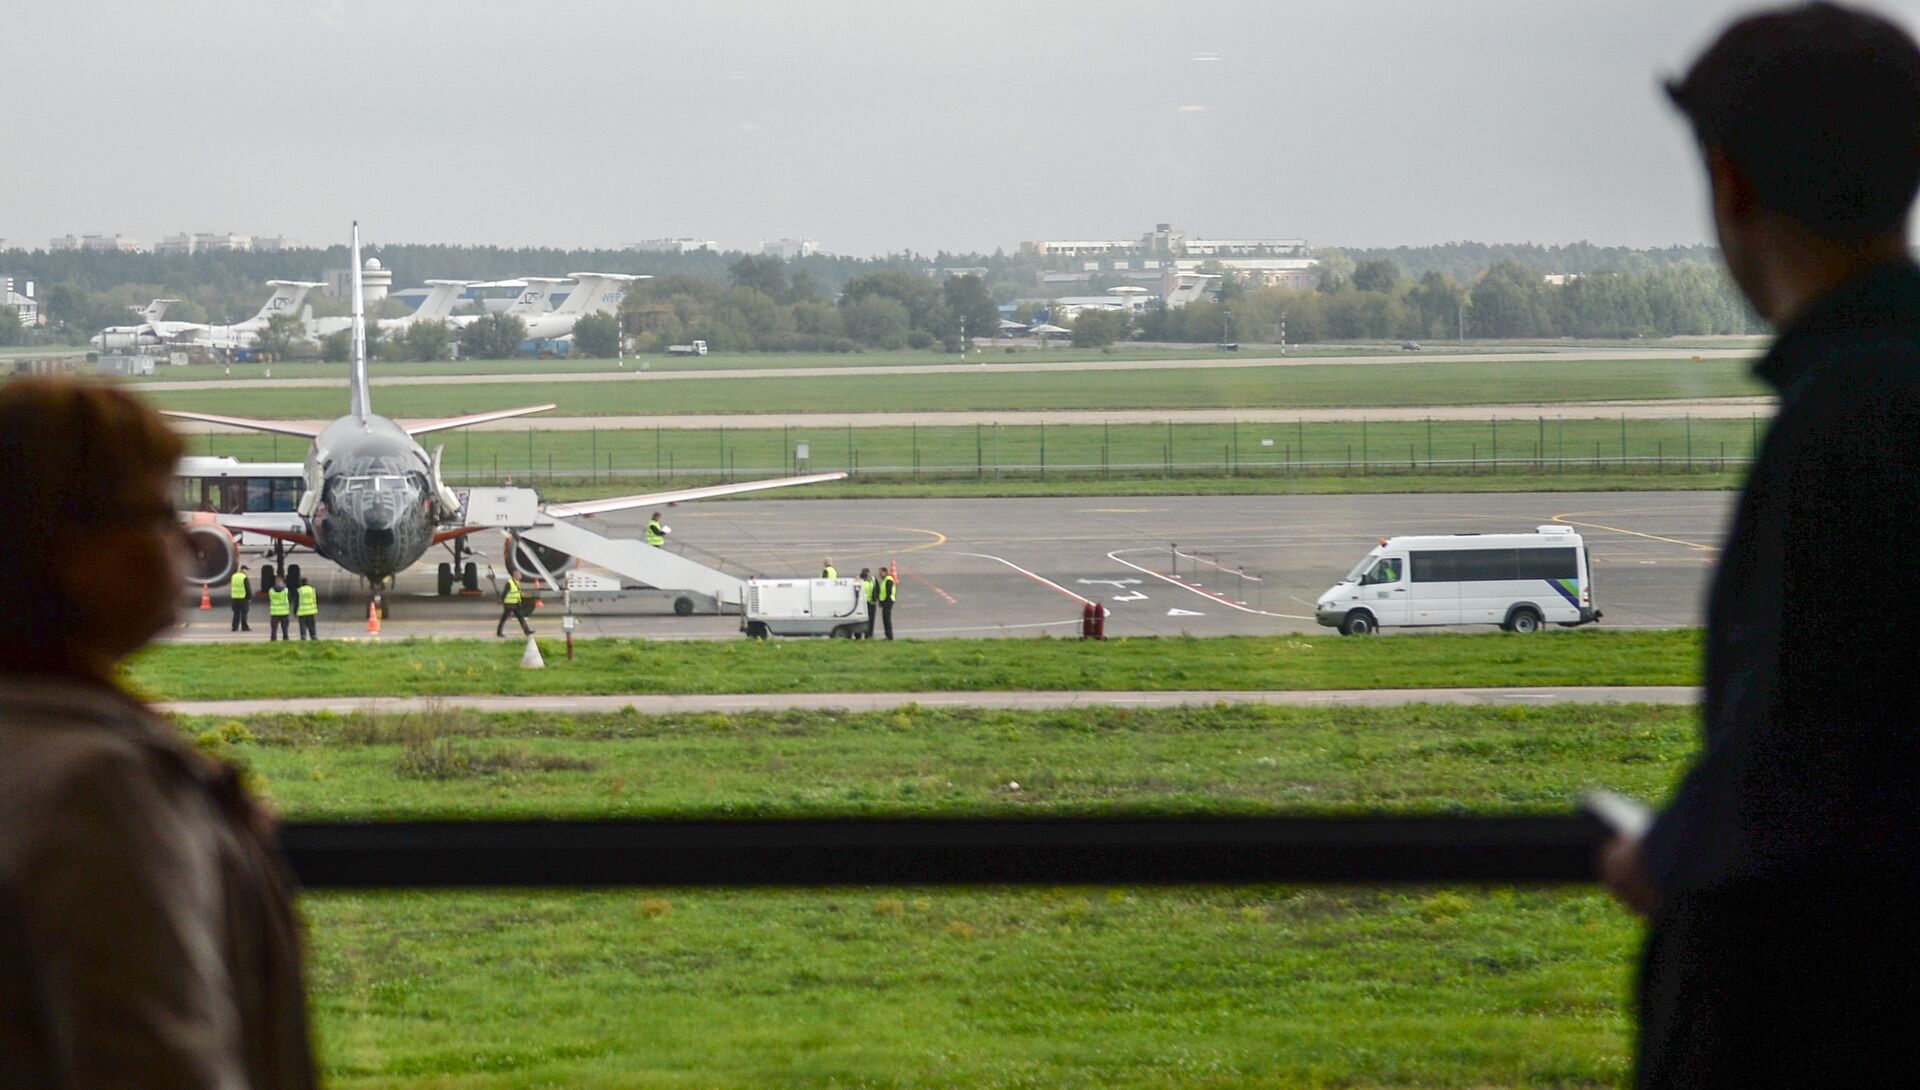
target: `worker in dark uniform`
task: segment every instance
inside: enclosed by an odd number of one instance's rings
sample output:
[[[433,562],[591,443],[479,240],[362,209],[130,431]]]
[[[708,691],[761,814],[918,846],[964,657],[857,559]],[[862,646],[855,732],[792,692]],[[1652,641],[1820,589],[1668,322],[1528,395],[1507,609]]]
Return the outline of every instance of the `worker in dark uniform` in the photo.
[[[869,568],[863,568],[860,572],[863,598],[866,604],[867,622],[864,629],[860,634],[862,638],[869,639],[873,638],[877,612],[877,580]]]
[[[524,598],[520,585],[510,571],[506,577],[506,585],[501,595],[503,610],[496,627],[496,637],[504,636],[504,625],[509,618],[516,620],[526,635],[532,635],[532,631],[525,618],[522,608]]]
[[[663,547],[667,536],[671,531],[661,520],[662,511],[654,511],[647,526],[645,539],[648,546]]]
[[[317,592],[308,579],[302,577],[299,583],[296,610],[300,638],[317,640]]]
[[[887,641],[892,641],[894,637],[892,618],[893,607],[897,597],[897,580],[890,569],[883,566],[879,571],[876,581],[876,597]]]
[[[830,558],[823,562],[823,569],[820,578],[827,579],[834,579],[838,578],[837,570],[834,566]]]
[[[270,642],[290,638],[290,618],[291,608],[289,592],[277,577],[268,591],[270,630]]]
[[[251,589],[248,566],[242,564],[232,576],[230,582],[230,604],[232,612],[232,631],[251,631],[248,616],[250,604]]]

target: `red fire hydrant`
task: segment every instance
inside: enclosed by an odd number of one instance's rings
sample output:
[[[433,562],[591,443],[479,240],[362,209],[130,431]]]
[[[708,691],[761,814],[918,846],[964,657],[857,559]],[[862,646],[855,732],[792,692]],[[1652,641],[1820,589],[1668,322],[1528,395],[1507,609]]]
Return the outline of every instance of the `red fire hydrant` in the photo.
[[[1100,608],[1090,601],[1083,604],[1081,636],[1082,640],[1095,638],[1096,612]]]

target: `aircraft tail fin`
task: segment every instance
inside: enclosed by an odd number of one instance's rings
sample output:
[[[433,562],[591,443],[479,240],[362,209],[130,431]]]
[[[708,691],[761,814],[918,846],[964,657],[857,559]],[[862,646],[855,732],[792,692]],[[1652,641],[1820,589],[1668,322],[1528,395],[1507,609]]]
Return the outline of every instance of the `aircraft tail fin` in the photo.
[[[506,308],[506,313],[524,317],[547,313],[553,309],[552,298],[555,286],[565,283],[564,278],[542,277],[524,277],[525,285],[518,297]]]
[[[450,315],[470,282],[460,280],[426,280],[430,291],[411,317],[421,321],[442,321]]]
[[[177,300],[161,298],[152,300],[140,313],[142,321],[149,324],[159,322],[164,319],[164,315],[170,304]]]
[[[254,317],[254,321],[263,322],[276,315],[284,313],[297,313],[310,289],[323,285],[317,283],[273,280],[266,283],[275,290]]]
[[[352,322],[351,326],[352,366],[350,397],[350,411],[358,420],[365,421],[371,413],[370,384],[367,368],[365,323],[360,241],[357,219],[353,224],[351,255],[352,303]]]
[[[592,313],[615,313],[633,281],[640,278],[632,275],[581,272],[571,274],[577,282],[558,312],[580,315]]]

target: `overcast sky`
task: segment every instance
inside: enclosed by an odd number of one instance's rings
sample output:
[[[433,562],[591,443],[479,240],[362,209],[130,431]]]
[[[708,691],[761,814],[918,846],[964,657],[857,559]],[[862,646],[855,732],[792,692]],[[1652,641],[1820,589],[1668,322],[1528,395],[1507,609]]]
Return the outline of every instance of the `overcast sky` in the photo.
[[[0,184],[0,239],[35,248],[65,233],[128,233],[148,245],[169,232],[228,230],[336,243],[357,216],[370,240],[614,247],[647,237],[689,235],[747,249],[768,238],[809,237],[836,254],[1014,249],[1022,239],[1136,237],[1163,220],[1205,236],[1304,236],[1316,245],[1422,244],[1461,239],[1654,245],[1703,241],[1709,232],[1688,136],[1655,89],[1745,5],[1711,0],[1103,0],[1099,2],[574,2],[194,2],[174,7],[79,0],[9,4],[0,19],[0,67],[9,93]],[[1911,28],[1920,24],[1920,0],[1880,5]]]

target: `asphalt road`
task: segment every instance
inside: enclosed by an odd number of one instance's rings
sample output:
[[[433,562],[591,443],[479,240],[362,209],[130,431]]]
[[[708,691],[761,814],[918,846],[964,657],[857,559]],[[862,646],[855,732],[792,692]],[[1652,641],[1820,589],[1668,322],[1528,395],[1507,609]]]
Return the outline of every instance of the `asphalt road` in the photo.
[[[829,556],[843,574],[897,560],[902,583],[895,628],[907,637],[1075,635],[1084,601],[1109,607],[1108,635],[1325,633],[1312,619],[1312,602],[1383,536],[1417,533],[1524,531],[1558,518],[1585,533],[1595,567],[1596,600],[1610,628],[1699,625],[1706,585],[1733,493],[1600,493],[878,500],[736,501],[678,508],[667,513],[675,548],[691,546],[725,559],[733,569],[772,576],[814,575]],[[403,575],[382,638],[491,636],[500,611],[491,599],[435,598],[432,562]],[[673,617],[664,597],[647,596],[624,601],[576,604],[582,637],[739,638],[737,617]],[[320,631],[327,638],[366,637],[367,594],[350,576],[309,556],[300,559],[322,596]],[[192,592],[176,640],[231,640],[224,595],[215,590],[213,611],[199,611]],[[592,521],[601,532],[638,536],[650,512],[641,509]],[[559,611],[555,602],[533,616],[542,635],[559,634]],[[256,603],[251,639],[266,638],[265,608]],[[498,557],[497,535],[475,535],[480,548]]]

